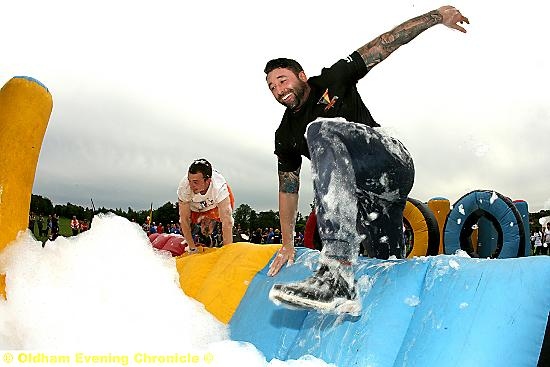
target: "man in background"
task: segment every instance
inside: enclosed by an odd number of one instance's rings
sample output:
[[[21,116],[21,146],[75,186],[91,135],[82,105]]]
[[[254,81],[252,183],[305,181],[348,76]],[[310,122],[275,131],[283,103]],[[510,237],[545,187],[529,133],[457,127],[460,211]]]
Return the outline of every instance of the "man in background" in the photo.
[[[197,250],[196,244],[193,238],[191,225],[196,224],[200,224],[201,228],[201,233],[205,236],[210,236],[218,222],[221,222],[222,229],[223,245],[232,243],[233,239],[232,231],[233,225],[233,220],[232,213],[234,206],[234,198],[231,190],[225,178],[217,171],[212,169],[211,164],[205,159],[197,159],[190,165],[187,175],[181,180],[177,192],[181,231],[188,245],[187,251],[194,254]]]

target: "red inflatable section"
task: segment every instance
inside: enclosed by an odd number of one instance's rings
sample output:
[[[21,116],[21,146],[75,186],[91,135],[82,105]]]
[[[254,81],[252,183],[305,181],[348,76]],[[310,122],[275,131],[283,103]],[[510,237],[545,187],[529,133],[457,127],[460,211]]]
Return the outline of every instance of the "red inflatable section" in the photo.
[[[174,256],[180,256],[185,252],[185,248],[188,244],[183,244],[185,238],[181,235],[175,234],[161,234],[155,233],[148,236],[153,247],[159,250],[168,251]]]
[[[149,235],[149,239],[151,242],[151,243],[161,234],[157,233],[154,233]]]
[[[162,250],[166,250],[171,252],[173,256],[179,256],[185,252],[185,247],[187,247],[187,243],[183,244],[184,238],[184,237],[180,235],[172,235],[168,237],[170,237],[166,242]]]
[[[314,210],[310,213],[305,226],[304,236],[304,240],[303,242],[305,247],[312,249],[315,249],[314,238],[316,227],[317,220],[316,219],[316,214]]]

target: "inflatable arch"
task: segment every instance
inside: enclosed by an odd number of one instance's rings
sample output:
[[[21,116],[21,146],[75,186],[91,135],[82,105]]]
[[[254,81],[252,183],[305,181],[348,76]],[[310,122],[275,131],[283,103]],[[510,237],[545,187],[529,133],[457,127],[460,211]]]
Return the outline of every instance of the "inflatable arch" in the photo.
[[[443,237],[445,254],[454,254],[459,248],[471,254],[474,252],[470,238],[479,219],[483,217],[491,223],[497,232],[496,247],[491,257],[500,258],[509,258],[525,256],[526,250],[526,238],[524,222],[514,203],[506,197],[494,191],[486,190],[477,190],[466,194],[455,203],[446,220],[444,227]]]
[[[476,259],[445,255],[399,260],[360,259],[355,267],[363,309],[360,317],[337,316],[281,308],[268,301],[268,291],[274,283],[297,280],[308,276],[317,268],[319,251],[299,248],[295,266],[284,267],[276,277],[267,277],[267,270],[279,246],[236,243],[206,252],[175,258],[181,286],[186,294],[202,302],[213,315],[230,326],[232,339],[253,343],[269,360],[276,358],[286,360],[309,354],[340,366],[523,366],[542,365],[548,361],[548,344],[543,343],[550,305],[550,283],[539,280],[550,278],[550,257],[543,256],[508,259]],[[0,192],[3,196],[0,207],[0,251],[15,238],[18,231],[26,229],[29,202],[38,152],[49,114],[48,101],[49,93],[38,83],[28,78],[9,82],[0,92],[0,144],[21,165],[22,152],[30,150],[21,170],[6,159],[0,158]],[[17,143],[9,145],[14,131],[36,131],[38,124],[42,134],[18,137]],[[21,191],[13,192],[14,182],[23,184]],[[5,291],[9,302],[9,289],[0,283],[0,290]],[[496,218],[497,213],[493,208],[483,208]],[[506,212],[501,222],[506,223],[511,216]],[[462,204],[471,213],[477,211]],[[524,238],[518,229],[516,238]],[[12,199],[25,198],[18,203]],[[521,252],[521,246],[517,245],[517,253]],[[452,213],[453,221],[458,214]]]

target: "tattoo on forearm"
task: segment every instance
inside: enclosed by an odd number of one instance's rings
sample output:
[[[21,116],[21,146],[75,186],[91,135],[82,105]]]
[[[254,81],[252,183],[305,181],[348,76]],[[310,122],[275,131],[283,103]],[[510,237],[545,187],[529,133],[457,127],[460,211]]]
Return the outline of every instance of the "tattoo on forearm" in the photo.
[[[442,17],[439,11],[435,10],[428,13],[409,20],[396,27],[390,31],[379,36],[357,50],[364,60],[366,65],[369,70],[385,59],[394,51],[401,46],[409,42],[427,29],[437,24],[441,23]]]
[[[298,193],[299,189],[299,185],[300,179],[299,177],[300,173],[300,169],[292,172],[284,172],[278,171],[279,179],[279,192],[286,193]]]

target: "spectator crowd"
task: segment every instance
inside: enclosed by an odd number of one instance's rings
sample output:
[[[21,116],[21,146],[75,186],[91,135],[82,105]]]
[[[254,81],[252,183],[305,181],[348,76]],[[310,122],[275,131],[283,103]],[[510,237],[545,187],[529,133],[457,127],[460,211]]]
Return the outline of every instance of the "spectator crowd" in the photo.
[[[281,244],[282,238],[280,228],[257,228],[256,230],[242,229],[239,223],[233,229],[233,242],[248,242],[256,244]],[[192,227],[192,232],[194,241],[208,247],[221,247],[223,244],[223,240],[221,226],[219,222],[210,236],[204,236],[201,231],[200,224],[197,224]],[[150,225],[147,221],[142,224],[142,229],[149,235],[156,233],[182,234],[179,223],[171,223],[164,225],[159,222],[158,224],[153,221]],[[294,241],[296,246],[303,246],[304,235],[299,231],[295,236]]]

